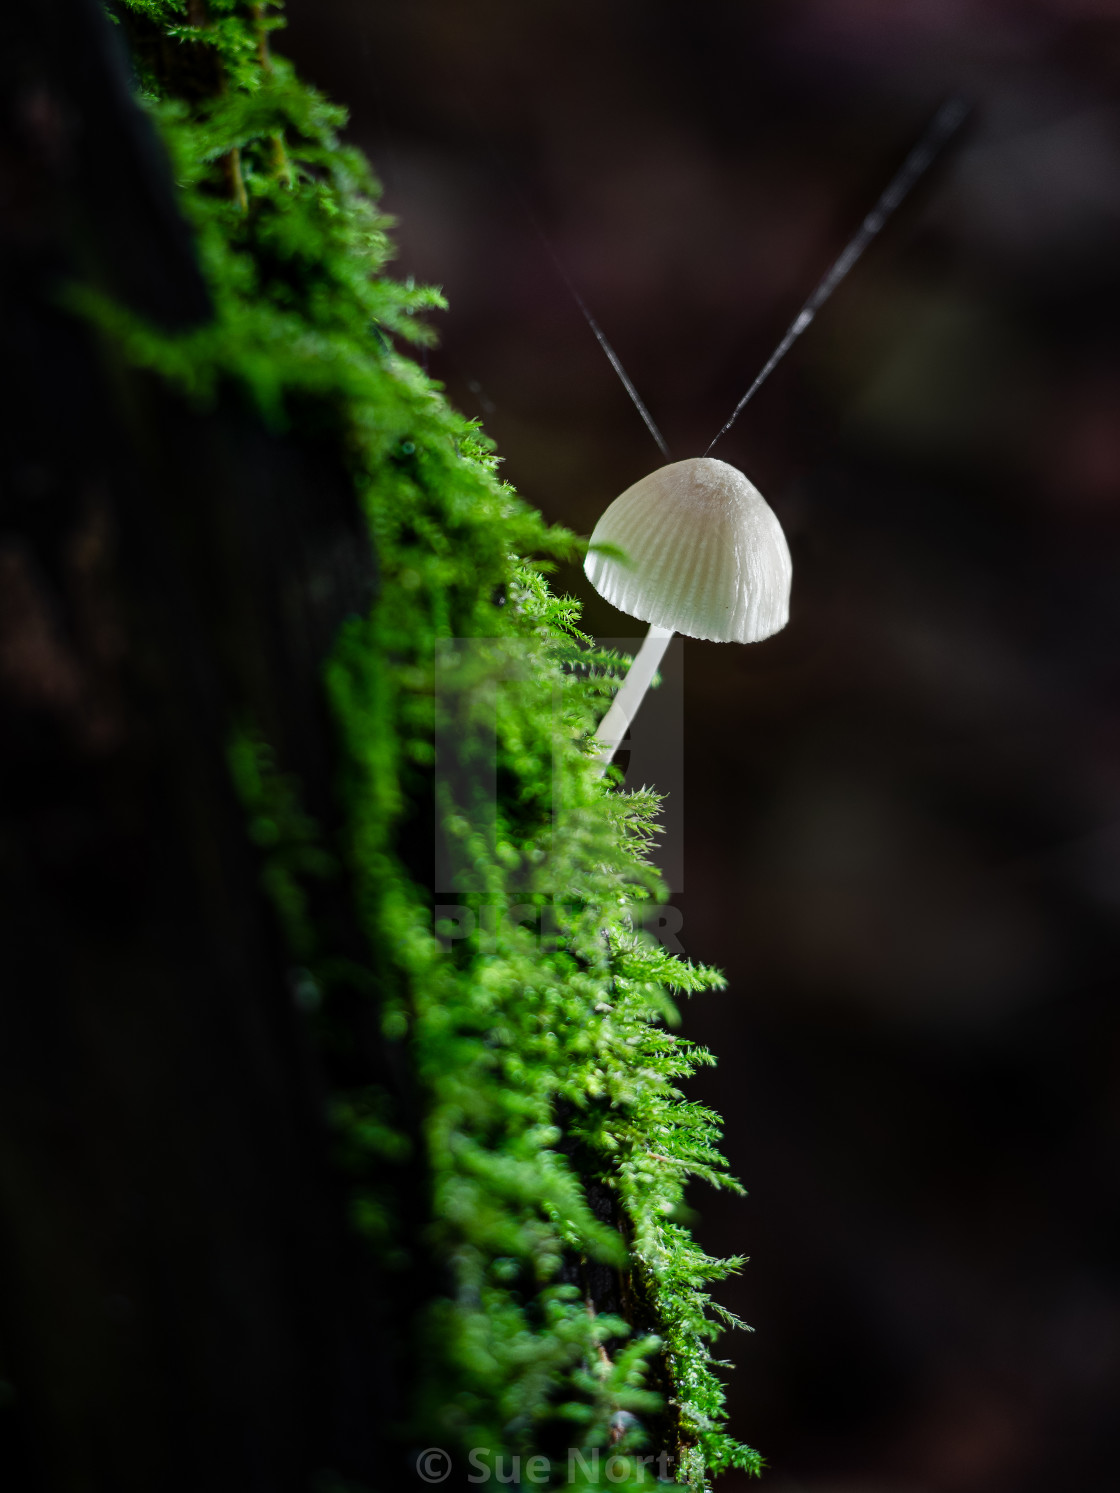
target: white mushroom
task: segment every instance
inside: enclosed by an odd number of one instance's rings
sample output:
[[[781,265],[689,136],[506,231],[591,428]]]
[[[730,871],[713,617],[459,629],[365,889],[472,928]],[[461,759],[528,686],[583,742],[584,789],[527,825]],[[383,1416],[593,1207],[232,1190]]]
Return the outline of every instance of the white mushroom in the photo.
[[[674,632],[717,641],[757,642],[781,629],[787,622],[792,569],[788,548],[778,520],[755,487],[736,468],[706,455],[662,467],[632,486],[609,506],[592,534],[584,571],[597,591],[618,608],[652,625],[597,733],[604,772],[633,719]],[[838,259],[830,267],[707,450],[719,441],[830,296],[967,115],[967,104],[955,97],[943,104]],[[663,454],[669,456],[666,443],[610,345],[576,291],[571,287],[584,315]]]
[[[594,588],[616,608],[651,624],[650,631],[596,734],[605,769],[634,717],[673,633],[716,641],[758,642],[783,628],[788,620],[792,567],[788,546],[777,518],[753,484],[739,470],[715,458],[699,457],[661,467],[629,488],[610,505],[594,528],[584,568]]]

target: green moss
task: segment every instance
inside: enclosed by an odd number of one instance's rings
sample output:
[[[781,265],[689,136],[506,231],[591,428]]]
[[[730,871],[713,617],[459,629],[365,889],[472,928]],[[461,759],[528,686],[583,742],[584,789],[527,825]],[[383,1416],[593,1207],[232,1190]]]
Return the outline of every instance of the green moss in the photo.
[[[662,1418],[676,1435],[680,1474],[695,1487],[728,1464],[758,1471],[758,1456],[728,1436],[711,1341],[729,1321],[707,1289],[740,1263],[708,1258],[679,1220],[689,1179],[728,1186],[714,1115],[684,1098],[678,1085],[710,1055],[676,1035],[673,995],[720,987],[719,975],[671,956],[632,925],[631,908],[665,895],[647,856],[658,806],[652,793],[625,793],[598,777],[588,744],[619,663],[578,633],[578,605],[547,590],[547,559],[579,551],[498,480],[492,445],[401,349],[431,336],[416,314],[444,305],[438,293],[386,276],[389,242],[366,161],[336,138],[345,118],[266,49],[277,6],[210,0],[205,25],[191,25],[179,0],[120,0],[144,95],[166,138],[216,312],[209,324],[171,339],[89,295],[73,298],[112,332],[134,363],[154,369],[202,405],[236,387],[272,426],[332,435],[345,455],[377,552],[381,591],[370,615],[350,621],[336,641],[323,680],[337,729],[344,834],[329,848],[300,809],[298,790],[249,731],[235,730],[230,763],[313,1017],[327,1041],[339,1040],[340,989],[378,1002],[384,1042],[403,1051],[423,1104],[419,1132],[409,1134],[389,1095],[373,1086],[337,1094],[333,1110],[341,1159],[353,1179],[353,1221],[391,1271],[421,1243],[401,1236],[394,1178],[422,1157],[432,1184],[424,1249],[441,1261],[449,1286],[415,1307],[422,1341],[409,1442],[528,1456],[550,1446],[606,1447],[617,1411]],[[348,878],[370,955],[360,970],[320,943],[305,888],[342,869]],[[455,894],[474,930],[453,939],[439,925],[427,876],[434,793],[447,856],[470,868],[474,891]],[[451,734],[464,764],[489,751],[498,791],[491,828],[478,828],[484,779],[433,773],[433,739]],[[593,1312],[577,1282],[581,1260],[615,1267],[634,1322]],[[637,1450],[634,1432],[614,1450]]]

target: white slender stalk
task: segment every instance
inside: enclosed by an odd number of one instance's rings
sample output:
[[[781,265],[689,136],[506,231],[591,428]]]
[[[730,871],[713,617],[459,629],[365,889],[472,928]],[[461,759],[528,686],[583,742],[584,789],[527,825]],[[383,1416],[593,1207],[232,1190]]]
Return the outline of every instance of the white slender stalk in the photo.
[[[600,745],[599,760],[604,773],[637,713],[671,639],[675,635],[673,630],[651,625],[639,651],[633,660],[624,681],[596,732],[596,738]]]

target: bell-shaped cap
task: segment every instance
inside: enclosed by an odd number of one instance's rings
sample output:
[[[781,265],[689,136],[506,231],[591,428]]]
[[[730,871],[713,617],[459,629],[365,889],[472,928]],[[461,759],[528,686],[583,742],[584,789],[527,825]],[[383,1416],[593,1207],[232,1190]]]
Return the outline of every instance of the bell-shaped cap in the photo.
[[[717,459],[699,457],[661,467],[630,487],[609,506],[594,529],[584,569],[594,588],[615,607],[645,622],[697,638],[748,643],[763,639],[783,628],[788,620],[792,567],[790,552],[778,519],[753,484],[739,470]],[[621,556],[596,551],[599,545],[621,552]]]

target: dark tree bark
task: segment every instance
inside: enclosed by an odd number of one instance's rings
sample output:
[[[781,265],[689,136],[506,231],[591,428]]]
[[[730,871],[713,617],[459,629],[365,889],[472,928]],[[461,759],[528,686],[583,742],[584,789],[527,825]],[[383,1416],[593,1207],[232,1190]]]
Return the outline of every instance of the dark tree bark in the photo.
[[[158,141],[130,97],[124,54],[95,0],[13,0],[0,23],[0,328],[5,376],[0,511],[0,1374],[12,1385],[0,1417],[0,1482],[7,1487],[135,1493],[304,1488],[326,1467],[373,1483],[383,1415],[396,1413],[378,1286],[348,1240],[343,1193],[329,1166],[320,1075],[225,762],[231,726],[251,718],[302,782],[306,810],[332,828],[332,740],[320,686],[320,663],[342,617],[369,606],[376,571],[350,485],[329,446],[271,436],[231,397],[211,416],[196,415],[152,379],[128,370],[57,298],[68,279],[95,285],[168,329],[197,324],[211,313]],[[337,949],[361,951],[343,884],[325,889],[318,913]]]

